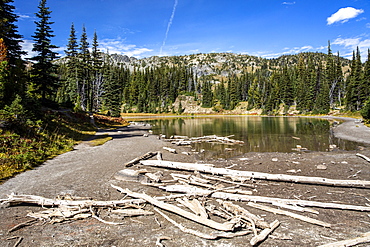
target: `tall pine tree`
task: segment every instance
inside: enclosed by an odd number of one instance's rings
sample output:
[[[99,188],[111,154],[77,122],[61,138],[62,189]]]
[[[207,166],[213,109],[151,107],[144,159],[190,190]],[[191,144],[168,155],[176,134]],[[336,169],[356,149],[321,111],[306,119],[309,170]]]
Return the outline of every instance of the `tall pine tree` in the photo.
[[[46,0],[41,0],[38,7],[39,11],[35,16],[40,20],[36,21],[35,20],[36,28],[35,34],[32,36],[34,39],[34,45],[32,50],[38,54],[29,60],[34,61],[31,72],[31,92],[37,97],[41,97],[41,101],[45,104],[46,99],[53,100],[58,87],[58,78],[56,75],[57,65],[53,64],[53,60],[57,59],[57,53],[52,50],[58,47],[51,43],[51,38],[54,37],[53,32],[51,26],[54,22],[49,21],[51,12],[47,6],[46,8]]]
[[[18,16],[14,12],[13,0],[2,0],[0,3],[0,39],[2,39],[2,43],[6,51],[6,56],[3,61],[3,67],[6,61],[6,73],[3,74],[3,81],[0,86],[3,92],[0,96],[0,108],[7,104],[10,104],[15,98],[17,94],[23,96],[26,89],[26,85],[24,75],[24,64],[21,58],[21,56],[26,54],[26,52],[22,51],[21,42],[22,44],[22,36],[18,32],[16,24]]]

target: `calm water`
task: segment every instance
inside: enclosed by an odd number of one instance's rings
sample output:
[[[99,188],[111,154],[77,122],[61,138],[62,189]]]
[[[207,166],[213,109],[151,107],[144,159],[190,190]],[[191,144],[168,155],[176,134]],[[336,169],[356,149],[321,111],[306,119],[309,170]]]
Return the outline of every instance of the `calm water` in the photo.
[[[229,116],[225,117],[206,117],[184,118],[165,118],[147,121],[153,125],[153,134],[163,134],[169,137],[173,135],[183,135],[191,137],[198,137],[208,135],[228,136],[232,135],[231,139],[241,140],[246,143],[242,145],[231,145],[212,144],[208,143],[204,144],[194,144],[193,148],[199,150],[204,149],[220,157],[229,157],[249,152],[295,152],[294,149],[299,145],[311,151],[329,151],[329,145],[335,144],[339,149],[348,150],[353,150],[357,148],[359,144],[357,143],[338,139],[333,136],[330,129],[331,125],[329,121],[320,119],[297,117],[271,117],[249,116]],[[224,151],[226,147],[228,151]]]

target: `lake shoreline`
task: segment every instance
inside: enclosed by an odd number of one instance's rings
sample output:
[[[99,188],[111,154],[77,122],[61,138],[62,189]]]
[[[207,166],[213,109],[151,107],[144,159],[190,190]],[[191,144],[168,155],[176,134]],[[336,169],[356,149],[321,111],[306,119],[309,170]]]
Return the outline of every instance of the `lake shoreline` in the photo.
[[[74,150],[58,156],[33,170],[22,173],[0,185],[0,199],[6,198],[7,194],[13,193],[43,196],[53,198],[60,196],[87,197],[97,200],[121,200],[123,195],[111,187],[111,184],[137,192],[142,192],[152,196],[160,196],[166,194],[162,190],[142,184],[138,181],[125,181],[117,178],[117,172],[125,168],[125,163],[148,152],[162,151],[163,160],[194,163],[210,163],[218,167],[233,167],[230,169],[280,174],[290,174],[302,176],[321,177],[336,179],[348,179],[369,180],[370,168],[369,163],[356,155],[357,151],[369,157],[370,153],[369,147],[351,151],[336,150],[329,152],[294,152],[286,153],[268,152],[264,153],[252,152],[228,159],[214,159],[202,160],[199,154],[188,154],[190,147],[181,147],[161,140],[155,135],[149,134],[150,126],[133,124],[128,127],[111,130],[102,131],[113,138],[102,146],[91,147],[87,141],[77,145]],[[158,236],[169,236],[172,240],[166,240],[166,246],[208,246],[225,245],[238,247],[245,246],[246,239],[251,239],[251,235],[231,239],[205,240],[174,230],[173,226],[164,220],[160,215],[156,215],[154,220],[153,216],[147,217],[117,219],[112,217],[106,220],[124,222],[119,226],[107,225],[92,218],[59,224],[50,224],[38,223],[17,231],[17,235],[23,237],[22,243],[26,246],[74,246],[78,245],[101,246],[131,246],[135,247],[154,246]],[[261,215],[269,222],[279,219],[281,226],[274,233],[275,238],[268,238],[262,245],[267,247],[278,246],[315,246],[334,241],[331,239],[343,239],[357,237],[368,230],[368,224],[362,221],[368,212],[359,212],[317,209],[321,213],[314,217],[334,225],[331,229],[305,223],[286,217],[251,209],[254,214]],[[359,188],[347,188],[309,185],[286,182],[255,180],[247,182],[254,186],[253,195],[262,196],[331,202],[335,201],[349,204],[364,205],[368,203],[366,190]],[[9,229],[18,224],[30,220],[26,216],[28,212],[46,210],[28,205],[0,209],[1,224],[0,235],[6,236]],[[165,180],[171,179],[170,173],[187,173],[183,171],[166,170],[136,165],[129,169],[139,170],[146,169],[151,173],[162,172]],[[351,119],[335,127],[338,134],[349,132],[345,124],[343,129],[337,128],[347,122],[353,125],[357,134],[359,129]],[[166,151],[162,147],[170,147],[177,150],[177,155]],[[191,228],[201,231],[209,230],[193,224]],[[204,198],[208,204],[211,198]],[[180,223],[190,224],[186,221],[182,222],[177,218]],[[248,206],[238,202],[243,208]],[[152,210],[149,204],[145,209]],[[331,240],[320,236],[329,236]]]

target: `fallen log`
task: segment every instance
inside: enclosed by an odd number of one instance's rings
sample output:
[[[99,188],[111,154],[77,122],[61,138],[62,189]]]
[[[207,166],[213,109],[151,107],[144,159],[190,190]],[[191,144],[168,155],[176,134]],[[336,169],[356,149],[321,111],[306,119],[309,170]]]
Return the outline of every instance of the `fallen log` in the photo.
[[[136,204],[145,203],[145,200],[141,199],[120,200],[110,201],[81,200],[65,200],[45,198],[46,197],[31,195],[20,195],[10,194],[7,199],[1,199],[2,203],[0,205],[5,206],[10,206],[19,204],[23,203],[34,204],[42,206],[52,207],[67,206],[73,206],[81,208],[100,207],[109,207],[124,206],[130,204]],[[157,197],[154,199],[159,200],[166,200],[181,197],[184,195],[168,195],[170,196]],[[115,187],[114,185],[111,186]]]
[[[364,159],[369,162],[370,162],[370,158],[366,156],[359,153],[356,154],[356,155]]]
[[[123,216],[136,216],[147,215],[151,215],[155,214],[153,212],[141,209],[114,209],[109,212],[116,214],[119,214]]]
[[[144,200],[152,204],[153,205],[168,211],[175,213],[198,223],[205,225],[214,229],[225,231],[230,231],[234,230],[235,225],[239,222],[239,219],[234,219],[228,222],[223,223],[219,223],[215,221],[208,219],[202,217],[189,212],[182,209],[176,206],[166,203],[159,201],[148,195],[141,193],[139,193],[133,192],[127,189],[123,189],[117,186],[112,186],[121,192],[122,193],[129,195],[130,197],[143,199]]]
[[[225,199],[238,201],[257,202],[269,203],[271,204],[278,203],[282,203],[292,205],[296,205],[314,207],[326,208],[346,210],[361,211],[365,211],[370,212],[370,206],[361,206],[344,204],[332,203],[328,203],[315,201],[303,200],[288,199],[268,197],[256,196],[244,195],[240,195],[228,193],[220,192],[215,192],[211,194],[211,197],[221,199]]]
[[[12,232],[20,229],[24,227],[29,226],[35,223],[36,221],[36,219],[31,219],[33,220],[29,220],[25,222],[20,223],[8,230],[8,234]]]
[[[301,212],[309,212],[314,214],[318,214],[320,213],[316,210],[310,208],[306,208],[295,205],[288,205],[284,203],[279,203],[275,202],[277,203],[272,203],[272,205],[279,207],[288,209]]]
[[[258,196],[254,196],[241,194],[237,194],[215,191],[208,190],[199,188],[194,186],[186,185],[180,185],[176,184],[174,185],[170,185],[159,187],[169,192],[175,192],[184,193],[190,195],[198,195],[203,196],[207,195],[213,198],[238,201],[256,202],[260,202],[274,204],[281,204],[306,206],[313,207],[326,208],[346,210],[361,211],[370,211],[370,206],[363,206],[343,204],[333,203],[329,203],[314,201],[304,200],[288,199],[268,197]]]
[[[265,240],[268,236],[271,233],[279,226],[280,222],[277,220],[276,220],[270,224],[270,228],[267,228],[261,231],[261,233],[259,235],[255,236],[250,240],[250,244],[253,246]]]
[[[295,176],[291,175],[281,174],[273,174],[257,172],[236,170],[221,168],[212,167],[209,165],[202,164],[186,163],[166,161],[147,160],[145,161],[140,161],[141,164],[148,166],[163,167],[165,168],[178,169],[190,171],[196,171],[220,175],[224,175],[240,177],[244,177],[252,179],[271,180],[276,181],[293,182],[300,183],[315,184],[335,186],[358,187],[370,187],[370,181],[354,180],[341,180],[331,179],[320,177]]]
[[[176,152],[177,154],[176,149],[171,148],[167,147],[163,147],[163,149],[172,153],[176,154]]]
[[[231,181],[224,179],[214,177],[205,175],[203,175],[201,176],[210,180],[214,180],[223,182],[233,184],[247,187],[251,187],[254,188],[255,186],[251,184],[247,184]]]
[[[207,234],[191,229],[185,227],[181,224],[178,223],[172,219],[162,212],[157,209],[153,209],[156,211],[160,214],[171,223],[177,227],[182,231],[205,239],[214,240],[220,238],[233,238],[233,237],[246,235],[250,233],[252,232],[247,230],[233,233],[227,232],[222,232],[214,234]]]
[[[332,243],[330,243],[318,246],[319,247],[334,247],[353,246],[364,243],[369,243],[370,241],[370,232],[366,232],[368,233],[364,233],[362,237],[359,237],[351,239],[340,241]]]
[[[304,221],[309,223],[314,224],[321,226],[327,227],[331,227],[331,224],[318,220],[308,217],[294,213],[287,211],[270,207],[263,205],[256,204],[251,202],[250,201],[247,205],[251,207],[257,208],[266,211],[271,212],[275,214],[278,214],[287,216]]]
[[[157,152],[149,152],[145,154],[130,161],[124,164],[124,166],[129,167],[139,163],[141,160],[145,160],[157,155],[159,153]]]

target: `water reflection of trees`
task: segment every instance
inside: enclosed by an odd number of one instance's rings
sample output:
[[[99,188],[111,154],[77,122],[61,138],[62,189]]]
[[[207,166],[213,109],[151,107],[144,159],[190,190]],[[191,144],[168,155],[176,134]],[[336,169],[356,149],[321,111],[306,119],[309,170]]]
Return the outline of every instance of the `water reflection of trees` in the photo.
[[[185,135],[191,137],[196,137],[208,135],[228,136],[233,135],[233,139],[245,141],[245,145],[235,145],[227,148],[233,148],[233,151],[225,151],[226,145],[198,144],[194,147],[199,150],[201,149],[212,150],[216,156],[225,158],[248,152],[290,152],[299,145],[313,151],[328,151],[329,145],[334,144],[343,149],[355,149],[356,143],[346,141],[334,138],[330,130],[330,124],[327,120],[295,117],[256,117],[229,117],[197,118],[189,119],[185,118],[165,119],[156,120],[154,130],[155,134],[166,134],[168,137],[172,135]]]

